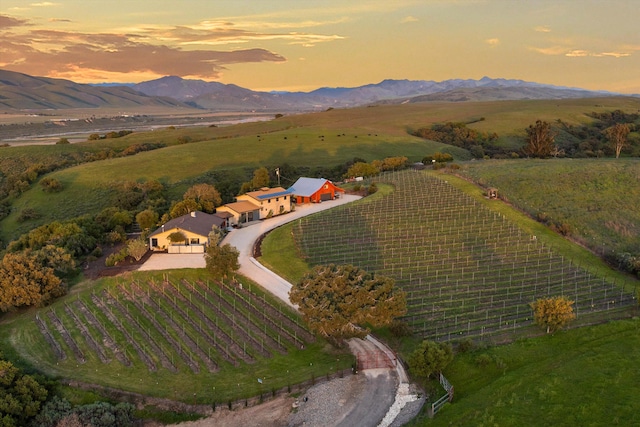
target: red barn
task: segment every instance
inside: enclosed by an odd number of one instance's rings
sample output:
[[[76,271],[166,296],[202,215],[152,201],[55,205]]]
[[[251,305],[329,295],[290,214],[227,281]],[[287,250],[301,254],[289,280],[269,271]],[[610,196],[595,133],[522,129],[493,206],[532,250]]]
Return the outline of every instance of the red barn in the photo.
[[[317,203],[324,201],[332,200],[339,197],[340,192],[344,193],[345,190],[336,186],[330,180],[319,178],[311,178],[301,177],[288,189],[297,204],[312,203]]]

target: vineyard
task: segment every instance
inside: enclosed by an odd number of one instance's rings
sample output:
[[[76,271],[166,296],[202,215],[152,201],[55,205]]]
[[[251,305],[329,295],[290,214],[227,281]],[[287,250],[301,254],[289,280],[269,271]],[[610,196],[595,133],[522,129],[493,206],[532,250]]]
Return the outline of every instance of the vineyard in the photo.
[[[330,264],[352,264],[371,272],[392,277],[407,294],[408,312],[405,319],[419,336],[439,340],[449,340],[464,337],[487,337],[512,331],[532,324],[532,312],[528,304],[538,298],[563,295],[575,301],[574,309],[578,317],[624,307],[635,303],[633,295],[623,291],[620,285],[591,273],[557,254],[535,236],[527,234],[508,220],[441,179],[417,171],[404,171],[381,176],[377,180],[394,185],[395,191],[388,196],[371,202],[341,207],[331,212],[301,219],[293,227],[296,243],[311,265]]]
[[[255,377],[267,372],[274,376],[273,367],[264,367],[265,361],[273,360],[283,374],[275,381],[270,381],[271,387],[280,388],[324,374],[313,369],[313,362],[326,356],[319,355],[315,337],[301,324],[297,315],[265,295],[256,293],[256,288],[233,281],[227,283],[202,280],[173,279],[168,275],[144,276],[115,278],[111,285],[82,292],[39,311],[35,317],[36,333],[48,343],[41,345],[45,352],[36,357],[66,374],[75,367],[89,372],[105,372],[111,376],[123,376],[121,381],[111,378],[106,384],[136,391],[138,387],[129,387],[126,383],[153,379],[157,382],[175,378],[177,399],[185,392],[200,391],[199,398],[208,402],[216,398],[210,387],[223,372],[232,372],[233,384],[250,381],[254,391],[244,391],[243,397],[256,395],[262,382],[256,384]],[[218,388],[217,397],[239,398],[238,390]],[[350,367],[351,360],[345,356],[343,365],[337,366],[335,355],[330,356],[333,371]],[[302,359],[303,372],[296,373],[296,359]],[[319,360],[317,368],[326,370],[326,361]],[[104,385],[105,379],[88,378]],[[168,395],[159,389],[151,395]],[[185,384],[178,384],[178,376]],[[202,380],[192,380],[203,375]]]

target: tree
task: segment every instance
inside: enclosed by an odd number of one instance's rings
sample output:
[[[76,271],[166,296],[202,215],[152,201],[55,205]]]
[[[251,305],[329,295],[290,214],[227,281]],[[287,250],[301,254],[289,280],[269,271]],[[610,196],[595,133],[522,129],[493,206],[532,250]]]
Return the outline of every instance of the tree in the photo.
[[[573,311],[573,306],[574,302],[563,296],[540,299],[529,304],[534,311],[534,319],[537,324],[546,328],[547,334],[562,328],[576,317]]]
[[[550,156],[554,150],[555,132],[552,131],[550,123],[539,120],[538,119],[534,125],[530,125],[526,130],[527,135],[526,140],[526,144],[522,150],[526,156],[545,158]]]
[[[151,209],[147,209],[138,213],[135,218],[137,222],[143,230],[148,230],[153,227],[158,223],[159,218],[158,213]]]
[[[142,239],[136,239],[130,240],[127,244],[127,251],[129,255],[133,257],[138,262],[146,253],[148,249],[146,242]]]
[[[237,249],[229,244],[222,245],[224,246],[212,245],[209,246],[205,254],[206,268],[215,278],[224,278],[238,270],[240,266],[238,261],[239,253]]]
[[[0,265],[0,311],[7,311],[15,308],[34,305],[39,306],[43,305],[56,297],[66,294],[66,286],[54,273],[53,268],[43,266],[38,262],[36,257],[28,251],[5,254]]]
[[[270,182],[269,172],[267,168],[261,167],[254,171],[252,180],[248,182],[243,183],[240,190],[240,194],[243,194],[249,191],[252,191],[264,187],[268,187]]]
[[[217,189],[212,185],[204,183],[191,186],[184,194],[183,197],[184,200],[190,199],[195,201],[199,206],[202,211],[212,213],[216,208],[222,204],[221,196]]]
[[[412,352],[409,356],[408,361],[411,371],[416,375],[424,378],[428,378],[434,374],[442,371],[453,359],[453,351],[450,343],[439,343],[428,340],[424,340],[417,349]]]
[[[293,286],[289,293],[291,302],[297,305],[309,327],[339,346],[345,338],[366,336],[370,331],[364,325],[369,324],[375,327],[388,325],[397,317],[406,313],[406,300],[405,293],[394,288],[394,279],[382,276],[376,276],[352,265],[337,266],[332,264],[325,266],[317,266],[298,283]]]
[[[186,199],[173,205],[171,209],[170,214],[171,218],[177,218],[181,216],[189,214],[190,212],[197,211],[199,207],[198,203],[194,200],[190,199]]]
[[[349,178],[358,177],[366,177],[375,175],[381,172],[375,165],[363,162],[357,162],[350,166],[345,175],[345,176]]]
[[[629,124],[616,123],[616,124],[603,130],[603,133],[612,144],[615,150],[616,158],[619,158],[620,152],[625,146],[627,137],[630,132]]]
[[[20,426],[29,424],[30,420],[36,416],[40,410],[41,406],[46,399],[48,394],[47,389],[32,376],[24,374],[10,362],[6,360],[0,359],[0,425],[5,426]]]

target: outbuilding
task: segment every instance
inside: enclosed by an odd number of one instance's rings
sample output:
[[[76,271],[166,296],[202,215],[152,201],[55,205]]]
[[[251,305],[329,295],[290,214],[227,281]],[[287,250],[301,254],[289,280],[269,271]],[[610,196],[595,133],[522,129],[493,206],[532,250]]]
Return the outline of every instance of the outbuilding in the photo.
[[[315,178],[301,177],[288,189],[297,204],[314,203],[318,203],[324,201],[332,200],[339,197],[340,193],[344,193],[345,190],[337,186],[329,180],[321,178]]]

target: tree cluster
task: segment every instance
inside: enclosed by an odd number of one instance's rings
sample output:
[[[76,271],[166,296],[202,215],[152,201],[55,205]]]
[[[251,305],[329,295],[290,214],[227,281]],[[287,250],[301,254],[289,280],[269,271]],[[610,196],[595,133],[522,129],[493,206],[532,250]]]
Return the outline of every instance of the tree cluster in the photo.
[[[364,337],[370,332],[367,325],[378,327],[390,324],[393,319],[406,313],[406,297],[404,292],[395,288],[394,280],[387,277],[374,275],[351,265],[331,265],[317,266],[290,290],[290,301],[298,305],[303,317],[310,328],[335,344],[340,346],[344,339],[354,337]]]
[[[394,157],[388,157],[382,160],[374,160],[369,163],[363,160],[359,160],[350,165],[344,175],[345,178],[368,177],[376,175],[382,172],[388,171],[405,169],[408,165],[408,158],[404,156],[398,156]]]
[[[238,270],[240,266],[238,261],[239,253],[236,248],[228,244],[221,246],[214,244],[208,246],[205,254],[206,268],[213,277],[217,279],[221,279],[226,278]]]
[[[506,154],[505,150],[495,144],[498,138],[497,133],[483,133],[467,127],[467,123],[458,122],[435,123],[430,127],[426,127],[420,128],[413,133],[416,136],[426,139],[460,147],[469,150],[475,158],[482,158],[486,155]]]
[[[47,389],[32,376],[25,374],[11,363],[0,356],[0,426],[15,427],[26,426],[37,416],[46,400],[49,393]]]

